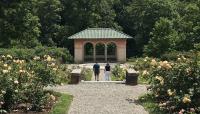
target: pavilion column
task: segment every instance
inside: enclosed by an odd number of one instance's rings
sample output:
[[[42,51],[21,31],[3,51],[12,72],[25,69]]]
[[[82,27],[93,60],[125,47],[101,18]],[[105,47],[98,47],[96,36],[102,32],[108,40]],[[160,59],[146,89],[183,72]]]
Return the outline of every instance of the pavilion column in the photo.
[[[105,54],[105,60],[107,63],[107,45],[105,43],[105,52],[104,50]]]
[[[74,59],[76,63],[83,63],[84,62],[83,58],[84,60],[84,54],[83,50],[84,52],[83,47],[84,49],[83,45],[83,41],[81,40],[75,40],[74,47],[74,52],[75,56]]]
[[[117,61],[121,63],[127,62],[126,61],[126,40],[120,40],[119,42],[118,40],[117,47]]]
[[[93,55],[93,59],[95,63],[96,61],[96,47],[94,43],[93,46],[93,50],[94,48]]]

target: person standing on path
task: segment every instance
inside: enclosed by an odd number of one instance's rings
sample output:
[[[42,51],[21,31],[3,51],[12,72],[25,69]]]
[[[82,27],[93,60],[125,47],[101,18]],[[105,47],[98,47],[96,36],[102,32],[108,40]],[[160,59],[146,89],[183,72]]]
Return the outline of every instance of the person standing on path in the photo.
[[[105,79],[106,81],[110,81],[110,66],[108,62],[105,67],[104,74],[105,72]]]
[[[100,70],[100,66],[96,61],[96,64],[94,64],[93,69],[95,77],[95,81],[99,81],[99,76]]]

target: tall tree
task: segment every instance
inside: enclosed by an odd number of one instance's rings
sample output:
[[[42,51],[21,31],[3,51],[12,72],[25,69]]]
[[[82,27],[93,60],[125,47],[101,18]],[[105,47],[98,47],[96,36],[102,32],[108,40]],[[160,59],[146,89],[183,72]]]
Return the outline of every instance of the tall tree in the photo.
[[[177,31],[173,28],[173,21],[170,20],[166,18],[162,18],[158,21],[157,21],[153,30],[151,33],[152,36],[147,46],[145,46],[144,50],[145,54],[150,55],[148,56],[160,57],[160,55],[165,53],[167,51],[173,50],[174,46],[176,46],[177,42],[180,41],[179,35]]]
[[[0,46],[3,47],[18,47],[20,48],[25,47],[29,48],[37,46],[39,44],[37,39],[40,33],[39,26],[40,26],[38,17],[32,14],[34,13],[32,8],[34,0],[28,1],[21,0],[17,1],[8,1],[2,0],[4,1],[0,1],[1,10],[0,21]]]
[[[59,0],[38,0],[38,9],[37,13],[40,19],[41,27],[41,34],[39,38],[40,42],[44,45],[51,46],[55,46],[59,43],[60,37],[59,39],[59,34],[62,28],[61,23],[61,18],[60,14],[62,10],[62,6]]]
[[[125,33],[127,33],[131,35],[135,38],[136,42],[136,47],[133,48],[136,48],[138,51],[138,53],[142,53],[144,45],[147,44],[150,38],[150,31],[151,33],[156,22],[157,21],[162,17],[173,18],[176,16],[176,12],[175,7],[177,3],[171,0],[128,0],[128,1],[130,4],[123,3],[123,1],[121,1],[125,6],[125,8],[122,8],[122,11],[118,10],[119,14],[117,18],[118,21],[123,28]]]
[[[71,0],[62,0],[63,6],[64,4],[64,9],[62,13],[62,17],[63,19],[62,21],[64,24],[72,27],[74,32],[73,33],[77,32],[84,29],[88,27],[106,27],[120,29],[120,28],[116,22],[115,21],[116,14],[112,7],[114,2],[109,0],[81,0],[77,1]]]

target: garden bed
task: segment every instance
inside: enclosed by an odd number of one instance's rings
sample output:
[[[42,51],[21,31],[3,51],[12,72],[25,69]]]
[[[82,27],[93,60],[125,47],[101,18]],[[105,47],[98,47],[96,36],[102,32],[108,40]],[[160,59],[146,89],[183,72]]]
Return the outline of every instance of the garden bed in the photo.
[[[200,54],[195,51],[191,51],[192,54],[193,52],[193,58],[188,58],[184,56],[177,56],[176,60],[166,61],[165,59],[164,61],[156,58],[151,58],[147,57],[143,58],[138,58],[132,61],[133,66],[132,67],[137,70],[140,71],[140,78],[139,76],[140,83],[144,83],[144,82],[150,85],[148,89],[151,94],[152,95],[146,95],[140,98],[141,104],[148,110],[150,114],[161,114],[165,112],[170,114],[174,113],[185,114],[199,114],[200,112],[200,101],[199,97],[200,89],[200,80],[199,82],[200,77],[199,73],[200,67]]]
[[[51,92],[46,91],[44,88],[48,86],[52,86],[64,83],[68,81],[69,72],[70,72],[66,67],[62,67],[57,63],[56,59],[48,55],[40,56],[36,56],[31,59],[27,60],[23,59],[19,59],[18,57],[10,55],[1,55],[0,58],[0,112],[1,114],[7,112],[17,113],[28,112],[32,113],[37,112],[50,112],[51,109],[57,99],[58,95],[55,95]]]
[[[51,94],[51,98],[46,105],[42,110],[41,112],[32,111],[28,111],[24,112],[23,110],[17,109],[16,110],[11,112],[10,114],[66,114],[64,113],[68,112],[68,110],[72,101],[73,97],[72,96],[67,94],[54,92],[50,92]]]
[[[149,113],[150,114],[168,114],[166,112],[162,111],[159,107],[158,103],[155,102],[156,100],[152,95],[148,94],[141,96],[137,102],[145,108],[145,111],[146,109]]]

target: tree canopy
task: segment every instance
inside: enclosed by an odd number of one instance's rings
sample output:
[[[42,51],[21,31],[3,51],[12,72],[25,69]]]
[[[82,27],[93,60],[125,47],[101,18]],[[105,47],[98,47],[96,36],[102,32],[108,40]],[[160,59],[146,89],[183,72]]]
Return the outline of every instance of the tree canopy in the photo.
[[[167,51],[177,50],[180,51],[193,49],[195,44],[200,43],[200,0],[41,0],[0,0],[0,47],[7,48],[32,48],[39,45],[65,47],[72,51],[73,49],[73,41],[68,40],[68,36],[87,28],[90,27],[113,28],[124,32],[134,37],[134,40],[128,41],[128,54],[129,56],[145,54],[153,56],[159,56]]]

